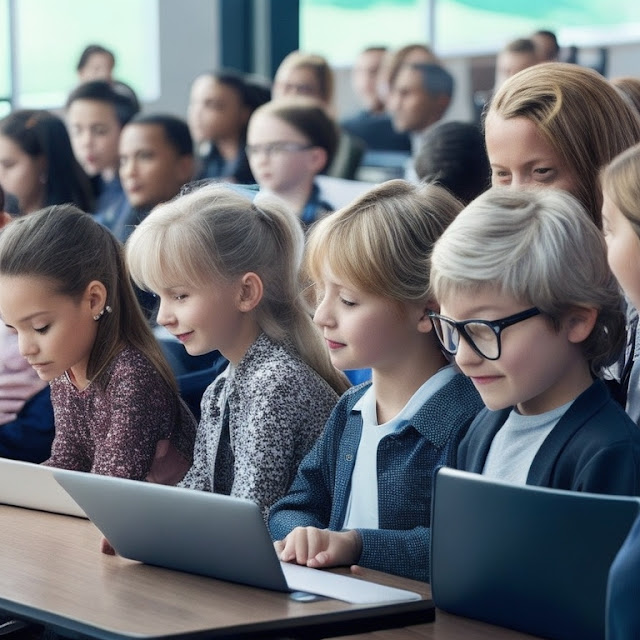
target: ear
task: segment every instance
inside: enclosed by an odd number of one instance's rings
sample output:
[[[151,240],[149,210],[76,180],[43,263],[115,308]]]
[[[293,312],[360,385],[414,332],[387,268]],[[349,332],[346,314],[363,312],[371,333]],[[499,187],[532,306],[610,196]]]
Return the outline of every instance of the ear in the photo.
[[[417,326],[419,332],[424,333],[430,333],[433,329],[433,325],[429,315],[429,311],[438,311],[439,307],[435,300],[428,300],[420,306],[419,311],[420,315]]]
[[[564,324],[566,328],[568,340],[573,343],[580,343],[587,339],[593,330],[598,316],[598,309],[591,307],[576,307],[569,310],[566,315],[564,320]]]
[[[308,151],[309,153],[312,167],[315,173],[319,173],[326,167],[328,159],[328,155],[325,149],[318,147],[314,147]]]
[[[253,310],[258,305],[262,298],[263,294],[263,284],[260,277],[256,274],[252,272],[248,272],[242,276],[239,285],[239,289],[237,301],[237,306],[238,310],[245,313]]]
[[[104,309],[107,304],[107,292],[106,288],[102,282],[94,280],[87,285],[83,299],[88,305],[88,307],[92,316],[99,314]]]

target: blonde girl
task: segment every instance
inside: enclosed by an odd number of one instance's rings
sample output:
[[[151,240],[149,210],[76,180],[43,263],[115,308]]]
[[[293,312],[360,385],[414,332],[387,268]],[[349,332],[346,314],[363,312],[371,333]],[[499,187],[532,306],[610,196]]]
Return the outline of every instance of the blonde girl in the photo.
[[[320,440],[304,459],[288,495],[272,508],[269,524],[281,560],[314,567],[357,564],[418,579],[427,580],[432,473],[437,465],[455,463],[458,443],[482,404],[471,383],[446,361],[433,332],[429,312],[437,307],[429,292],[429,256],[433,244],[459,211],[462,205],[443,188],[432,185],[414,186],[399,179],[376,187],[350,205],[319,221],[311,230],[305,262],[317,292],[318,302],[314,320],[322,329],[334,365],[341,369],[372,368],[372,381],[347,391],[334,411]]]
[[[253,499],[266,515],[271,504],[287,491],[299,463],[318,436],[340,393],[348,387],[345,378],[332,365],[302,297],[298,271],[302,247],[302,232],[296,217],[275,205],[264,204],[259,207],[226,186],[216,185],[202,188],[157,207],[136,229],[127,244],[127,258],[135,282],[159,296],[158,322],[178,338],[192,356],[218,349],[229,361],[229,366],[204,392],[193,465],[181,486]]]

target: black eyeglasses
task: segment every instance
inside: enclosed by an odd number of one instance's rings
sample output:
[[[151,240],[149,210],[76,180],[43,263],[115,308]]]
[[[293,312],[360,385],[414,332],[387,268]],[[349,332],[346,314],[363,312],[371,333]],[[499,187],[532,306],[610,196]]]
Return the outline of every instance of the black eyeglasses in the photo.
[[[268,157],[279,154],[290,152],[298,152],[308,150],[314,147],[314,145],[295,142],[281,141],[273,141],[275,142],[261,144],[249,145],[245,145],[245,152],[248,157],[254,156],[260,153],[264,153]]]
[[[477,354],[483,358],[490,360],[496,360],[500,358],[501,352],[501,333],[506,328],[542,313],[538,308],[533,307],[519,313],[493,321],[474,319],[458,322],[433,312],[429,312],[437,337],[443,349],[451,355],[455,355],[458,351],[461,335]]]

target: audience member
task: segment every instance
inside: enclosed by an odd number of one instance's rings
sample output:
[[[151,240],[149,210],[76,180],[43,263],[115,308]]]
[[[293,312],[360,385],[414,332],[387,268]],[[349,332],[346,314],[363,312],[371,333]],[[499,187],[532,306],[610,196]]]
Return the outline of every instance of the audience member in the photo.
[[[158,114],[137,114],[122,130],[119,146],[120,164],[120,179],[130,207],[126,213],[115,221],[111,228],[116,237],[123,241],[129,236],[134,226],[146,216],[153,207],[178,195],[182,186],[193,178],[194,172],[193,144],[187,123],[181,119],[170,115]]]
[[[255,182],[245,152],[247,125],[252,112],[269,97],[264,95],[257,101],[258,94],[244,78],[238,73],[228,71],[206,73],[197,77],[192,84],[188,113],[188,125],[202,163],[198,178],[221,178],[227,181],[243,184],[251,184]]]
[[[54,419],[47,383],[41,380],[25,358],[20,353],[17,336],[11,332],[0,320],[0,457],[39,463],[49,458],[54,434]],[[4,210],[4,193],[0,187],[0,230],[13,219]]]
[[[390,89],[400,68],[405,65],[410,64],[442,64],[440,60],[429,46],[419,43],[411,43],[391,52],[386,55],[380,70],[378,82],[378,92],[385,104],[388,101]]]
[[[537,30],[529,37],[534,43],[539,63],[540,62],[554,62],[559,61],[560,53],[560,48],[555,32],[548,30]]]
[[[293,51],[284,58],[276,71],[272,93],[274,98],[302,96],[318,100],[323,104],[329,115],[333,117],[334,78],[333,73],[326,59],[319,55],[297,51]],[[326,171],[327,175],[349,179],[354,179],[365,149],[365,142],[341,129],[339,133],[338,146],[332,162]]]
[[[494,90],[495,91],[509,78],[524,69],[532,66],[540,62],[534,41],[528,38],[518,38],[507,43],[499,52],[496,58],[496,64]]]
[[[64,122],[56,116],[44,110],[16,110],[0,121],[0,185],[7,194],[12,194],[17,200],[19,211],[11,213],[28,214],[46,206],[64,203],[73,203],[84,211],[91,211],[93,207],[93,198],[91,184],[88,177],[75,159]]]
[[[249,122],[247,152],[252,171],[262,191],[278,196],[301,221],[305,229],[322,216],[334,210],[333,206],[322,198],[319,187],[314,181],[315,176],[323,171],[330,162],[336,150],[338,134],[335,123],[317,101],[298,98],[294,100],[284,98],[265,104],[254,112]]]
[[[85,47],[80,56],[77,66],[77,74],[79,83],[97,80],[101,80],[109,82],[113,82],[113,72],[116,62],[114,52],[98,44],[90,44]]]
[[[627,332],[627,344],[619,376],[625,399],[626,412],[640,426],[640,334],[638,330],[638,312],[640,308],[640,145],[636,145],[617,156],[604,170],[602,175],[603,203],[603,228],[608,249],[608,262],[629,302]]]
[[[624,77],[618,77],[611,80],[611,84],[615,87],[625,100],[627,100],[640,117],[640,78],[626,76]]]
[[[318,568],[354,564],[423,580],[427,579],[432,474],[437,465],[454,465],[458,443],[482,405],[473,385],[449,363],[439,348],[428,313],[438,306],[428,294],[428,254],[434,242],[459,211],[462,206],[445,190],[433,185],[414,186],[398,179],[378,186],[346,207],[320,221],[311,231],[307,249],[307,265],[319,298],[314,320],[323,330],[334,366],[340,369],[372,368],[372,380],[343,394],[322,435],[302,463],[288,494],[273,507],[268,524],[281,560]]]
[[[111,228],[115,220],[119,219],[129,207],[119,177],[119,140],[122,129],[139,110],[138,104],[116,90],[107,82],[99,80],[81,84],[69,95],[66,105],[66,116],[72,147],[76,158],[87,174],[93,178],[97,197],[93,211],[100,222]]]
[[[195,421],[179,398],[175,380],[138,306],[125,264],[121,246],[108,230],[72,205],[57,205],[12,222],[0,235],[0,314],[7,326],[17,332],[21,352],[43,381],[49,382],[55,417],[55,434],[50,457],[45,463],[50,466],[142,480],[148,476],[159,442],[173,452],[174,469],[164,469],[169,481],[175,482],[185,473],[191,463],[195,433]]]
[[[604,368],[616,360],[625,341],[625,320],[620,289],[608,266],[604,238],[578,201],[571,194],[555,189],[533,190],[490,189],[465,208],[437,242],[432,253],[431,286],[443,314],[432,314],[434,327],[444,349],[454,357],[462,372],[472,379],[487,408],[474,420],[458,451],[458,468],[506,482],[614,495],[640,495],[640,430],[613,398],[601,378]]]
[[[492,184],[516,187],[554,187],[567,190],[581,202],[597,226],[601,227],[602,194],[598,177],[599,171],[619,153],[640,141],[640,122],[636,114],[609,82],[593,70],[567,63],[542,63],[524,70],[507,81],[492,99],[485,122],[485,140],[492,171]]]
[[[381,67],[387,51],[385,47],[368,47],[361,52],[356,60],[352,72],[352,87],[364,108],[354,115],[341,121],[341,128],[364,141],[367,149],[389,151],[410,151],[411,147],[409,137],[403,133],[399,133],[394,130],[389,116],[385,109],[385,105],[378,90]]]
[[[444,67],[431,63],[424,64],[406,64],[399,69],[392,82],[388,105],[394,127],[397,131],[410,133],[414,157],[417,153],[421,143],[421,137],[429,127],[441,119],[450,105],[454,88],[454,79]],[[407,177],[416,180],[412,163],[407,173]]]
[[[437,122],[422,136],[421,145],[415,160],[415,171],[419,180],[436,183],[444,187],[465,205],[482,193],[491,185],[491,170],[485,147],[483,134],[479,126],[474,123],[455,121]]]
[[[317,438],[339,395],[349,384],[332,366],[320,335],[314,327],[301,290],[298,269],[304,235],[296,218],[285,209],[263,203],[260,207],[224,185],[208,185],[156,208],[135,230],[127,243],[127,258],[136,284],[159,295],[158,322],[179,338],[189,353],[195,355],[218,349],[230,364],[205,391],[192,468],[181,483],[182,487],[223,493],[256,501],[265,517],[272,503],[286,493],[301,460]]]

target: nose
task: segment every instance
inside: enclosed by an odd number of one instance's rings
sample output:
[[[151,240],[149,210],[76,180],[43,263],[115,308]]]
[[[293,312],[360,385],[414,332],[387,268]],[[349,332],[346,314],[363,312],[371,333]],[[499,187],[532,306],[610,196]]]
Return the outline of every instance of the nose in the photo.
[[[26,358],[37,354],[39,350],[38,347],[37,342],[23,332],[18,334],[18,343],[19,351],[22,356]]]
[[[164,299],[160,296],[160,302],[157,313],[157,323],[162,326],[166,327],[175,324],[175,316],[172,311],[169,303]]]
[[[464,372],[466,368],[472,367],[482,362],[483,358],[479,356],[464,337],[461,337],[458,346],[457,352],[455,356],[455,360],[460,369]]]
[[[135,163],[133,159],[121,159],[119,170],[121,180],[131,177],[135,174]]]
[[[316,308],[313,318],[314,323],[320,327],[330,327],[335,326],[335,320],[328,301],[325,295],[320,301]]]

